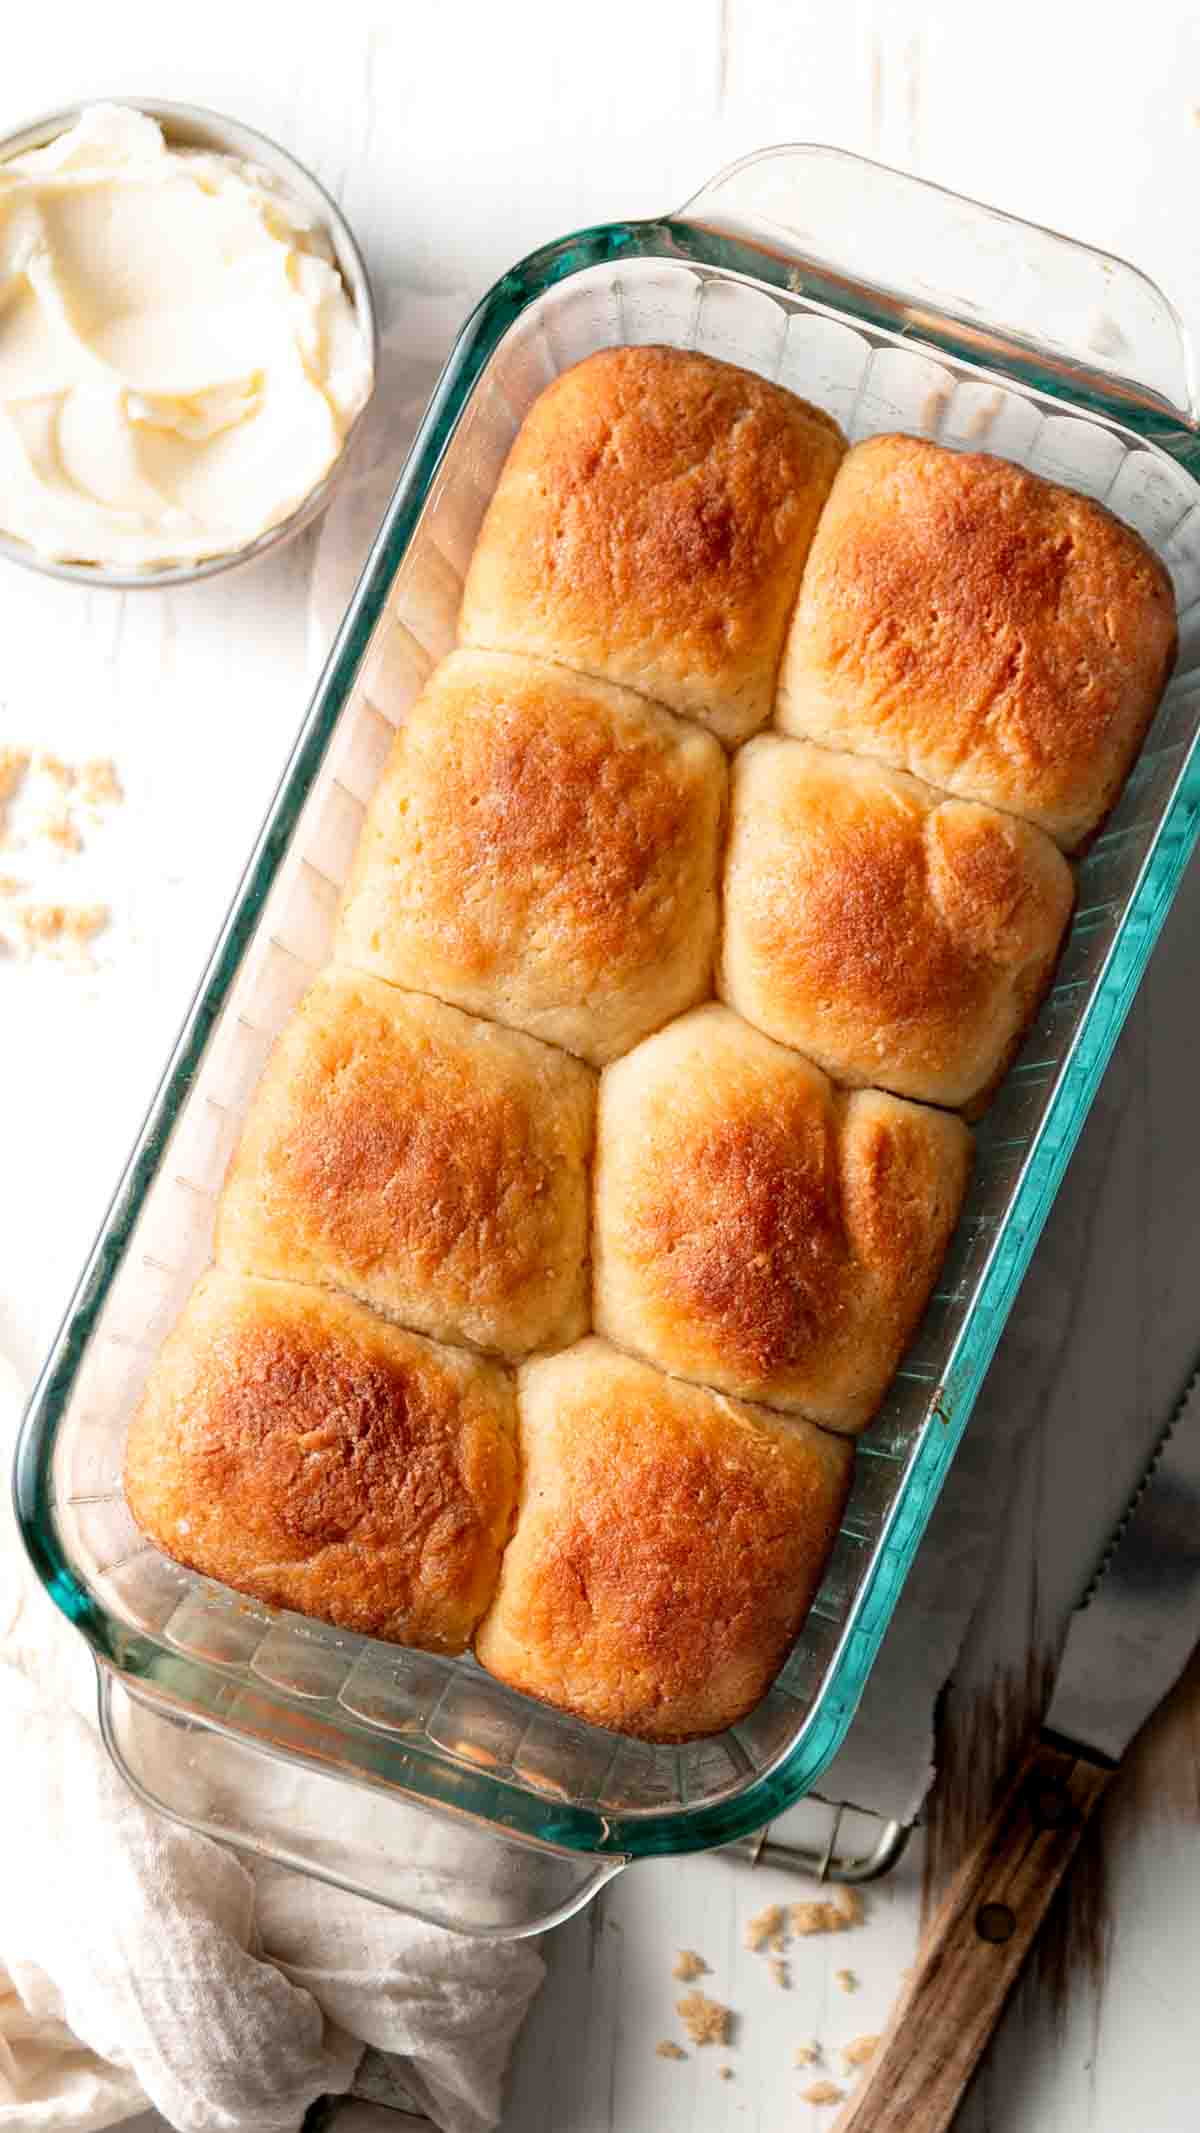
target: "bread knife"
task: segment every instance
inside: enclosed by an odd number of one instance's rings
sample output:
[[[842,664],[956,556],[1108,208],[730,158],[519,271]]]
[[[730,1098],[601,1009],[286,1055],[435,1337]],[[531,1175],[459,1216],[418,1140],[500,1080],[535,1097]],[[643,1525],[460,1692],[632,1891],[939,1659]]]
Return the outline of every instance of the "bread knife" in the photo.
[[[831,2133],[945,2133],[1088,1823],[1127,1747],[1179,1677],[1200,1637],[1200,1370],[1193,1376],[1069,1626],[1055,1688],[1038,1740],[1001,1796],[999,1805],[947,1890],[920,1943],[914,1965],[864,2080],[841,2110]]]

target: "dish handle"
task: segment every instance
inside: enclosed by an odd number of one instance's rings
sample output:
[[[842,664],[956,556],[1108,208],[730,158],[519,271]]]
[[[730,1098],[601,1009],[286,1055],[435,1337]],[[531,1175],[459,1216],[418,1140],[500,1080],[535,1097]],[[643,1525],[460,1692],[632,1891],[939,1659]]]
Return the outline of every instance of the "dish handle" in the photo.
[[[1092,380],[1097,392],[1155,409],[1194,431],[1199,408],[1195,354],[1180,317],[1159,287],[1137,268],[1087,245],[884,165],[827,145],[798,144],[764,149],[722,170],[679,212],[676,222],[752,244],[796,265],[806,293],[820,296],[822,279],[832,302],[873,313],[888,329],[946,343],[949,324],[954,351],[999,368],[1017,367],[1025,377],[1051,388],[1067,373],[1076,399]]]
[[[228,1724],[183,1709],[146,1682],[131,1680],[97,1658],[99,1715],[102,1738],[118,1771],[146,1806],[206,1836],[447,1929],[483,1939],[518,1939],[543,1931],[577,1912],[627,1863],[623,1857],[598,1858],[520,1837],[466,1812],[433,1810],[393,1785],[348,1780],[344,1770],[321,1770],[316,1725],[310,1759],[299,1745],[291,1753],[258,1744],[228,1715]]]

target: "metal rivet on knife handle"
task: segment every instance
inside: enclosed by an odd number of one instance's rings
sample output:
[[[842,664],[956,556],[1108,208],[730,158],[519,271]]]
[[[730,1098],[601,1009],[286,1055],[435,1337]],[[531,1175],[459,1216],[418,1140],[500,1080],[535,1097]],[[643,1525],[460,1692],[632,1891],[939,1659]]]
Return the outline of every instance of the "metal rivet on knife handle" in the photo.
[[[1032,1788],[1029,1798],[1029,1814],[1034,1827],[1040,1829],[1053,1829],[1062,1827],[1070,1821],[1074,1812],[1070,1798],[1063,1786],[1042,1781]]]
[[[1000,1944],[1010,1939],[1016,1927],[1016,1918],[1012,1910],[1004,1903],[990,1902],[980,1907],[975,1917],[975,1930],[980,1939],[993,1944]]]

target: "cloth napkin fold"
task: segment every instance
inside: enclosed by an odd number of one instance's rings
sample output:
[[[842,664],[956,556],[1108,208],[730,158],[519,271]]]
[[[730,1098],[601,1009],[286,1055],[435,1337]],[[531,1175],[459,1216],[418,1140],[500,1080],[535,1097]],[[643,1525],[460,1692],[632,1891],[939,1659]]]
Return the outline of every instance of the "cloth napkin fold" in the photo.
[[[315,2096],[346,2092],[366,2044],[403,2056],[405,2085],[443,2133],[483,2133],[499,2116],[501,2086],[513,2039],[545,1968],[531,1943],[488,1944],[442,1931],[272,1865],[249,1866],[233,1853],[154,1814],[135,1797],[111,1765],[96,1728],[94,1671],[86,1646],[57,1611],[26,1562],[5,1489],[0,1502],[0,1818],[6,1840],[0,1864],[0,2133],[84,2133],[118,2124],[150,2103],[181,2133],[295,2133]],[[8,1462],[21,1403],[16,1373],[0,1357],[0,1456]]]

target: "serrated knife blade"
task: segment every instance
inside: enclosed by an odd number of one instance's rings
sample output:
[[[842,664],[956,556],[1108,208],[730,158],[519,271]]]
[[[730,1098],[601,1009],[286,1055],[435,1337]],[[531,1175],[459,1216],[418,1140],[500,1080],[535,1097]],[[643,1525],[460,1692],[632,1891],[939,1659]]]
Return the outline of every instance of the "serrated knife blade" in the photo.
[[[1178,1678],[1200,1639],[1200,1374],[1192,1378],[1071,1622],[1044,1729],[1088,1753],[1116,1762]]]

